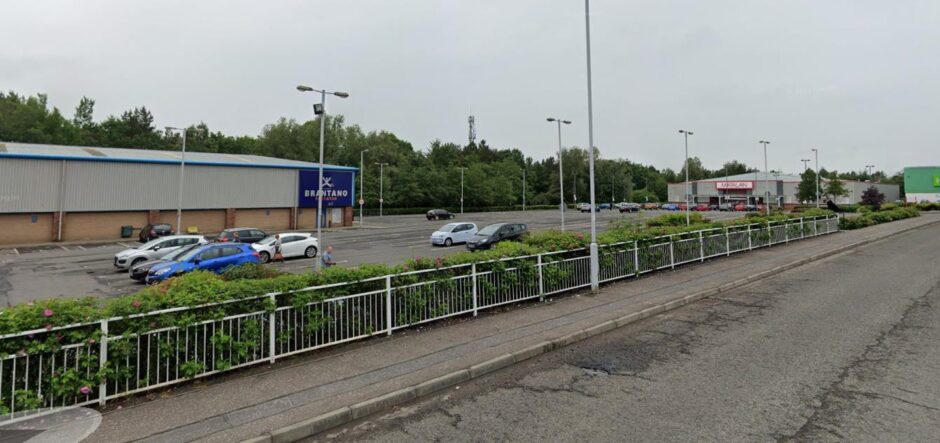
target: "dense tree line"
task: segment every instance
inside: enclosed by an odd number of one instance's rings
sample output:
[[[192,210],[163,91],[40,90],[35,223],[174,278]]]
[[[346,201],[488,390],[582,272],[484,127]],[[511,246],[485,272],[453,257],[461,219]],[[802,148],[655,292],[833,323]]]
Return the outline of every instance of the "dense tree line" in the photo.
[[[378,163],[384,163],[384,194],[386,207],[460,206],[460,168],[464,168],[465,206],[472,207],[517,205],[522,203],[523,169],[526,177],[526,202],[531,205],[559,203],[558,158],[532,159],[517,148],[490,147],[485,140],[473,144],[461,145],[437,140],[423,150],[387,131],[364,131],[357,125],[347,125],[341,115],[326,118],[326,163],[359,166],[360,154],[365,149],[365,197],[372,207],[378,200],[380,177]],[[180,150],[180,134],[155,128],[153,114],[145,107],[138,107],[97,121],[94,116],[95,100],[82,98],[70,118],[48,104],[47,95],[27,96],[0,92],[0,141],[146,149]],[[257,155],[316,162],[320,120],[302,122],[282,118],[264,127],[259,136],[228,136],[201,123],[187,127],[187,149],[191,151]],[[605,159],[596,148],[596,188],[598,201],[666,201],[668,183],[684,181],[685,167],[678,158],[679,172],[636,163],[622,159]],[[566,147],[563,156],[565,201],[570,202],[588,200],[588,179],[587,150],[576,147]],[[738,161],[729,161],[719,170],[708,170],[697,157],[689,160],[689,178],[695,180],[755,171]]]

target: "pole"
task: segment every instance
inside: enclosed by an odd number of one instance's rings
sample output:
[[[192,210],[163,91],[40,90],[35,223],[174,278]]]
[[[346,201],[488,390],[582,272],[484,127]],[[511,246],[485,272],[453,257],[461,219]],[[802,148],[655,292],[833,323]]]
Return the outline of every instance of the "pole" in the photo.
[[[322,237],[321,220],[323,188],[323,173],[324,151],[326,117],[327,115],[325,105],[326,90],[321,91],[321,107],[322,111],[320,118],[319,156],[317,198],[317,212],[316,216],[317,234],[318,245],[322,250],[326,250],[326,244]],[[316,270],[321,271],[321,259],[316,260]]]
[[[816,208],[819,208],[819,184],[820,180],[819,173],[818,150],[817,147],[812,149],[815,155],[816,173],[816,178],[815,182],[816,186],[815,197]]]
[[[463,214],[464,212],[464,173],[465,167],[460,167],[461,175],[461,182],[460,213]]]
[[[758,142],[764,146],[765,172],[765,178],[764,182],[765,188],[765,197],[764,202],[766,209],[766,213],[769,217],[770,213],[769,196],[770,196],[769,187],[769,175],[767,157],[767,145],[771,142],[762,140]]]
[[[364,204],[364,153],[368,150],[362,150],[360,153],[360,202],[360,227],[362,227],[364,222],[364,214],[363,210]]]
[[[686,216],[687,226],[691,225],[690,224],[690,199],[689,199],[691,191],[690,189],[689,174],[688,142],[688,137],[689,133],[686,131],[681,131],[684,133],[685,145],[685,174],[686,190],[685,194],[686,208]]]
[[[599,264],[598,249],[596,231],[596,213],[594,165],[593,120],[592,85],[591,66],[590,23],[589,0],[585,0],[586,45],[587,92],[588,106],[588,122],[589,142],[588,146],[589,162],[590,190],[591,217],[590,272],[591,288],[592,292],[597,292],[599,287]]]
[[[561,135],[561,119],[556,119],[558,127],[558,136],[559,174],[560,196],[561,227],[561,231],[565,232],[565,213],[566,208],[564,196],[563,163],[563,151]]]
[[[525,211],[526,197],[526,171],[524,167],[523,169],[522,196],[522,209],[524,213]]]
[[[379,163],[380,169],[380,217],[384,216],[383,215],[384,199],[384,163]]]
[[[182,153],[181,158],[179,179],[178,192],[177,226],[177,232],[180,233],[184,232],[181,223],[181,216],[183,193],[185,166],[186,142],[186,128],[182,128]]]

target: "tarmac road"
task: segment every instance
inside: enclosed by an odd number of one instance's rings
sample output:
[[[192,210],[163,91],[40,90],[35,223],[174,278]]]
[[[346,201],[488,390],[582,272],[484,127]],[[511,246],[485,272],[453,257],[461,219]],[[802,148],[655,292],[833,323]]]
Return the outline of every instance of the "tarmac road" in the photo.
[[[348,431],[319,436],[319,440],[362,441],[807,441],[936,441],[940,431],[940,267],[936,264],[940,242],[940,226],[936,224],[795,269],[768,280],[603,334],[460,386],[347,426]]]
[[[122,243],[44,245],[35,247],[0,249],[0,306],[7,306],[28,301],[59,297],[74,297],[88,295],[99,297],[110,297],[133,292],[140,289],[143,285],[130,279],[125,271],[116,271],[112,264],[113,255],[121,250],[140,244],[131,240]],[[429,238],[433,231],[448,222],[444,221],[427,221],[423,214],[398,216],[366,217],[364,228],[355,227],[323,231],[326,244],[335,245],[334,258],[345,266],[353,266],[362,263],[378,263],[397,264],[409,258],[443,256],[466,250],[461,244],[448,248],[431,246]],[[515,221],[527,223],[531,231],[560,227],[560,214],[552,209],[521,212],[499,212],[458,214],[456,221],[474,222],[481,228],[490,223]],[[645,211],[623,214],[616,211],[601,210],[598,214],[598,230],[604,230],[611,221],[624,219],[637,221],[661,215],[667,211]],[[569,230],[588,231],[590,226],[590,214],[573,211],[566,213],[566,226]],[[310,259],[294,259],[282,264],[271,265],[289,272],[303,272],[312,270],[316,263]],[[739,218],[743,213],[709,212],[705,216],[715,219]]]

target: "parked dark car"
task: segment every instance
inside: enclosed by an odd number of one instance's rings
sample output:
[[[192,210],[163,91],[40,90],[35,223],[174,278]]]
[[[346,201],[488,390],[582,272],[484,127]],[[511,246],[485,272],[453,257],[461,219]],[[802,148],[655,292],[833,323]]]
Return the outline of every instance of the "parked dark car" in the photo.
[[[731,203],[723,203],[719,205],[718,206],[718,210],[721,211],[734,211],[735,209],[735,204]]]
[[[176,260],[190,251],[203,245],[204,244],[191,244],[193,245],[184,246],[159,259],[150,260],[139,263],[130,267],[128,272],[131,279],[141,282],[145,281],[147,275],[154,266]]]
[[[715,204],[712,204],[708,205],[708,210],[711,211],[718,211],[719,209],[719,205]]]
[[[197,270],[201,270],[213,272],[220,274],[230,268],[247,264],[260,264],[260,254],[249,245],[238,243],[229,243],[225,244],[214,244],[202,245],[189,251],[174,261],[169,261],[152,266],[145,279],[147,284],[160,282],[173,277]]]
[[[443,209],[434,209],[427,212],[426,216],[428,220],[444,220],[451,219],[455,218],[455,214]]]
[[[222,231],[215,239],[218,242],[256,243],[268,236],[264,231],[254,228],[233,228]]]
[[[640,205],[636,203],[631,203],[626,202],[618,204],[619,212],[623,213],[628,212],[639,212],[640,209]]]
[[[499,223],[486,226],[480,230],[466,242],[467,249],[471,251],[483,249],[489,249],[495,244],[501,241],[508,240],[516,240],[521,238],[527,231],[527,225],[520,223]]]
[[[174,235],[175,233],[171,225],[166,223],[157,223],[155,224],[148,224],[143,227],[139,235],[139,241],[142,243],[146,243],[154,239],[165,236]]]
[[[605,209],[610,210],[612,209],[612,205],[609,203],[602,203],[598,205],[598,210]]]

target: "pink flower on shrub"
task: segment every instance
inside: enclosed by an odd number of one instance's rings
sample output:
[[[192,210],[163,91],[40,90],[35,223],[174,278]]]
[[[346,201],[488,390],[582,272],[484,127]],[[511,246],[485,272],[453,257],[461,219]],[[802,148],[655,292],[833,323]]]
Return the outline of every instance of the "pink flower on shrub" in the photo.
[[[80,393],[84,395],[87,395],[91,393],[91,388],[87,386],[82,386],[79,390]]]
[[[132,306],[135,308],[140,308],[141,304],[142,303],[138,300],[134,300],[132,303]]]
[[[53,316],[54,312],[51,309],[47,308],[43,310],[43,316],[48,318],[49,317]]]

